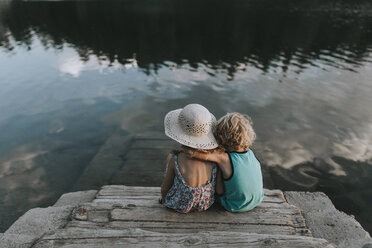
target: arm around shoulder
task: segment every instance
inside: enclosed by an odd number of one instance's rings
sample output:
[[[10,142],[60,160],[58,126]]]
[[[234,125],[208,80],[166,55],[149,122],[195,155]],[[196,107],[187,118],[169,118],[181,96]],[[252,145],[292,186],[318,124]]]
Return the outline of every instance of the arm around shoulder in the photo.
[[[206,161],[213,162],[218,164],[222,161],[224,154],[225,153],[218,149],[213,151],[205,153],[206,152],[202,152],[195,150],[189,150],[187,151],[187,155],[192,158],[201,160]]]

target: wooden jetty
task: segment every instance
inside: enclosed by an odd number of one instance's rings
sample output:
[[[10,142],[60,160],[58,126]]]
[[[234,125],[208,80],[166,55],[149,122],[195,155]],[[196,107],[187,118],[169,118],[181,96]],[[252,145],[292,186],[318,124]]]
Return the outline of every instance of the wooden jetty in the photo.
[[[310,230],[306,226],[305,221],[299,209],[287,203],[281,190],[265,190],[265,196],[262,204],[250,212],[240,213],[229,213],[217,205],[204,212],[197,212],[186,214],[177,213],[158,204],[158,198],[160,194],[160,187],[134,187],[118,185],[103,186],[92,202],[82,204],[73,209],[70,222],[63,228],[57,230],[53,233],[43,236],[33,247],[37,248],[56,247],[79,247],[83,248],[100,247],[181,247],[190,245],[200,247],[333,247],[328,241],[312,237]]]
[[[4,234],[0,234],[0,248],[54,248],[63,247],[67,248],[138,247],[264,247],[355,247],[370,248],[372,240],[355,219],[335,209],[327,197],[321,193],[295,192],[283,192],[279,190],[264,190],[265,195],[262,203],[253,210],[242,213],[231,213],[225,210],[216,202],[208,211],[185,214],[178,213],[159,204],[160,187],[141,187],[118,185],[107,185],[98,190],[83,191],[64,194],[52,207],[31,209],[14,223]],[[307,207],[313,210],[301,211]],[[290,204],[297,201],[296,205]],[[307,222],[311,225],[310,229]]]

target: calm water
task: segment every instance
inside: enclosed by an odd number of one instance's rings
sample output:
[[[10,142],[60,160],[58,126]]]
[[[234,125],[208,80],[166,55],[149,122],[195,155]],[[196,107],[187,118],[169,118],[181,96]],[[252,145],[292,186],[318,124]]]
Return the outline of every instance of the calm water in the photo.
[[[249,114],[253,119],[258,138],[255,149],[262,162],[269,167],[275,187],[290,190],[325,191],[338,208],[356,216],[366,229],[372,232],[372,5],[371,1],[283,0],[238,1],[234,0],[195,1],[191,0],[137,0],[133,1],[86,1],[36,2],[0,1],[0,230],[4,231],[16,218],[31,207],[51,205],[62,193],[69,191],[104,142],[120,127],[129,133],[140,133],[152,130],[162,130],[163,117],[167,111],[192,103],[203,104],[218,117],[229,111],[237,111]]]

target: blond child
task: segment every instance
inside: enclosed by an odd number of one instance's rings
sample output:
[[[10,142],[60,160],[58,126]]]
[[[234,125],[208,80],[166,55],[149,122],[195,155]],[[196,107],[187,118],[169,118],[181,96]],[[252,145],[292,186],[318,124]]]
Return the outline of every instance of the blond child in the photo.
[[[217,122],[214,134],[220,145],[226,151],[216,150],[211,153],[206,154],[195,151],[189,151],[188,156],[194,158],[217,163],[222,173],[223,181],[223,193],[220,197],[221,205],[227,210],[231,212],[241,212],[248,211],[260,204],[263,198],[263,184],[260,164],[250,147],[255,139],[255,133],[252,127],[252,124],[248,116],[243,115],[239,113],[228,113]]]
[[[198,104],[189,104],[182,109],[178,109],[170,112],[166,115],[164,122],[166,135],[179,143],[183,145],[181,151],[174,152],[168,155],[165,176],[161,186],[161,192],[162,196],[159,200],[165,206],[182,213],[187,213],[191,211],[202,211],[208,209],[214,202],[215,198],[216,178],[222,178],[217,174],[218,168],[216,164],[212,162],[197,160],[186,155],[193,152],[208,155],[208,151],[217,148],[218,144],[213,135],[213,128],[216,121],[214,116],[204,107]],[[219,182],[220,187],[218,192],[222,193],[222,182]]]

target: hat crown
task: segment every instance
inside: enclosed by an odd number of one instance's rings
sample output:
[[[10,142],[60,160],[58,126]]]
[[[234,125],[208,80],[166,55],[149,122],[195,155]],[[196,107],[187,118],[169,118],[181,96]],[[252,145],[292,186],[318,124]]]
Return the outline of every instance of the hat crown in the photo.
[[[182,129],[188,134],[194,136],[202,136],[207,135],[210,131],[212,127],[213,123],[213,119],[211,114],[206,108],[201,105],[197,104],[189,104],[183,108],[179,115],[178,121]]]

